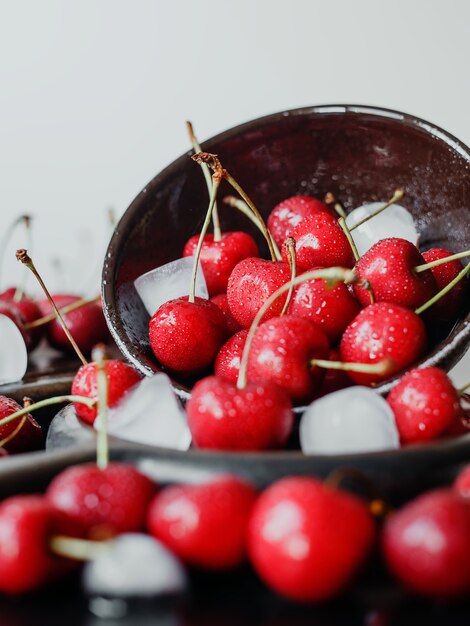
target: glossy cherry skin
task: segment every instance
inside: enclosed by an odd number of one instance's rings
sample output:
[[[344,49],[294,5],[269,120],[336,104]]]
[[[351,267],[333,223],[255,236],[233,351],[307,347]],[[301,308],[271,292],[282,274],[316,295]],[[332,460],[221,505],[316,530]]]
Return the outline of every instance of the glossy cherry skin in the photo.
[[[109,341],[109,331],[103,313],[101,302],[92,302],[63,315],[64,320],[72,336],[84,354],[89,355],[96,344]],[[46,330],[48,341],[52,347],[67,353],[75,354],[74,350],[58,321],[54,320],[48,324]],[[76,302],[80,297],[75,295],[65,294],[57,294],[52,296],[56,306],[60,309]],[[38,303],[44,316],[52,314],[52,307],[46,299]]]
[[[351,379],[359,385],[369,385],[380,382],[413,364],[425,351],[427,338],[424,325],[419,316],[409,309],[393,304],[380,302],[368,306],[361,310],[345,331],[341,340],[340,347],[341,357],[343,362],[376,363],[386,359],[390,360],[390,368],[386,374],[371,374],[356,372],[347,372]]]
[[[218,354],[215,362],[214,371],[217,376],[230,381],[236,384],[238,378],[242,356],[248,333],[248,329],[244,329],[231,336],[221,348]]]
[[[197,382],[192,391],[192,395],[186,406],[189,427],[196,447],[223,450],[263,450],[280,448],[285,445],[292,430],[294,420],[291,403],[285,392],[270,382],[250,383],[243,389],[238,389],[234,383],[212,375]]]
[[[108,406],[112,407],[116,406],[128,390],[138,383],[141,379],[141,375],[133,368],[129,365],[119,360],[107,360],[105,366],[108,384]],[[72,382],[71,391],[72,395],[84,396],[90,398],[97,399],[98,392],[97,387],[97,371],[95,363],[89,363],[78,370]],[[83,404],[76,402],[74,405],[77,415],[88,423],[92,425],[97,415],[96,407],[90,408]]]
[[[470,505],[454,493],[449,488],[429,492],[415,499],[386,519],[383,535],[383,550],[388,568],[405,586],[418,593],[433,598],[450,598],[468,594],[470,584]]]
[[[291,235],[296,242],[296,251],[297,267],[300,272],[306,271],[316,267],[326,267],[339,266],[349,268],[354,267],[354,258],[351,247],[346,236],[334,216],[325,212],[318,212],[317,214],[307,217],[292,231]],[[287,260],[285,245],[282,251],[284,260]]]
[[[376,302],[389,302],[412,309],[418,308],[433,296],[438,291],[432,272],[428,270],[418,273],[414,271],[415,267],[426,262],[415,246],[407,240],[398,238],[389,238],[381,240],[372,246],[358,261],[355,268],[359,277],[369,282],[373,290]],[[356,283],[354,290],[357,297],[364,307],[370,304],[370,292]]]
[[[402,444],[417,443],[435,439],[444,434],[458,418],[460,411],[459,397],[451,381],[444,371],[434,366],[420,369],[414,369],[406,373],[388,395],[387,401],[394,413],[396,423]]]
[[[226,337],[226,323],[225,318],[219,307],[210,301],[196,297],[194,303],[190,303],[187,297],[182,297],[167,302],[160,307],[150,320],[149,327],[149,335],[151,348],[160,363],[168,370],[187,376],[199,373],[211,365],[214,361],[216,356]]]
[[[248,257],[255,257],[259,256],[258,246],[252,237],[246,233],[239,231],[221,233],[221,241],[214,241],[214,234],[206,234],[201,250],[200,260],[210,297],[226,291],[229,277],[234,267],[242,260]],[[200,235],[195,235],[189,239],[184,248],[183,253],[184,257],[195,255]]]
[[[213,570],[226,570],[240,565],[246,560],[246,534],[249,516],[257,495],[256,490],[248,483],[232,476],[223,476],[199,485],[180,485],[170,486],[162,490],[151,503],[148,513],[148,527],[151,534],[163,543],[182,560],[190,565]]]
[[[468,295],[468,280],[462,279],[444,296],[429,308],[425,313],[426,319],[433,324],[445,323],[456,320],[461,312],[466,298]],[[437,287],[437,291],[439,291],[449,284],[460,272],[464,268],[459,260],[455,260],[429,269],[434,277]],[[448,250],[440,248],[434,248],[422,253],[422,255],[426,263],[445,258],[454,254]]]
[[[14,306],[12,302],[0,301],[0,315],[4,315],[13,321],[22,335],[27,350],[30,351],[32,350],[34,344],[33,339],[31,334],[25,327],[23,318],[17,307]]]
[[[44,440],[41,426],[36,421],[30,414],[27,414],[25,422],[19,431],[11,440],[4,444],[4,448],[11,454],[33,451],[43,448],[44,444]],[[5,396],[0,396],[0,420],[22,409],[22,407],[14,400]],[[4,440],[16,430],[24,417],[20,417],[0,427],[0,440]]]
[[[224,315],[226,323],[227,329],[227,337],[230,337],[242,329],[241,325],[237,321],[233,316],[229,307],[226,293],[221,293],[211,298],[211,302],[212,302],[218,306]]]
[[[234,317],[243,328],[249,328],[260,308],[275,291],[290,280],[291,274],[288,264],[283,262],[273,262],[258,258],[249,258],[240,262],[234,269],[229,279],[227,290],[227,300],[231,311]],[[281,314],[287,295],[281,295],[268,309],[264,315],[263,321]]]
[[[454,492],[459,496],[465,499],[470,503],[470,465],[467,464],[461,469],[455,479],[453,486]]]
[[[267,221],[267,225],[275,241],[280,248],[296,226],[307,217],[315,214],[319,212],[325,212],[330,213],[330,210],[325,203],[311,196],[293,196],[282,201],[274,207],[269,216]]]
[[[11,595],[27,593],[44,585],[56,576],[71,567],[71,561],[55,556],[49,549],[49,542],[54,535],[63,534],[70,536],[78,536],[76,525],[58,511],[43,496],[27,495],[25,496],[15,496],[3,501],[0,505],[0,592]]]
[[[356,316],[361,308],[358,302],[344,283],[339,283],[333,288],[329,287],[324,279],[320,278],[302,283],[295,288],[292,300],[288,310],[291,315],[309,319],[321,329],[327,337],[331,345],[336,345],[340,339],[345,329]]]
[[[87,537],[91,539],[105,539],[121,533],[142,531],[145,526],[147,508],[156,491],[156,487],[152,481],[129,464],[112,462],[104,470],[91,463],[72,466],[58,474],[50,484],[46,492],[46,497],[51,504],[85,529]]]
[[[249,382],[260,381],[268,381],[276,384],[288,394],[294,404],[299,404],[311,400],[320,386],[324,374],[324,370],[310,364],[312,359],[327,359],[329,352],[329,344],[325,335],[316,324],[307,319],[295,317],[291,315],[273,318],[259,326],[255,333],[249,355],[248,364],[248,378]]]
[[[349,377],[345,371],[336,369],[325,369],[325,373],[319,390],[317,396],[320,397],[348,387],[353,385],[353,381]],[[341,361],[341,355],[339,349],[331,349],[328,356],[328,360],[335,361]]]
[[[24,295],[18,302],[13,299],[17,289],[13,289],[13,293],[9,290],[0,296],[0,302],[3,301],[9,302],[12,307],[17,310],[23,325],[25,325],[35,321],[43,315],[37,302],[30,298]],[[31,351],[36,347],[44,335],[45,328],[42,326],[37,326],[39,327],[28,329],[24,329],[28,336],[29,344],[28,349]]]
[[[248,547],[250,559],[256,571],[268,586],[287,598],[303,602],[321,602],[333,597],[350,582],[367,557],[372,546],[375,532],[374,523],[365,503],[355,496],[329,487],[318,479],[306,477],[289,477],[276,482],[262,493],[255,505],[250,518],[248,533]]]

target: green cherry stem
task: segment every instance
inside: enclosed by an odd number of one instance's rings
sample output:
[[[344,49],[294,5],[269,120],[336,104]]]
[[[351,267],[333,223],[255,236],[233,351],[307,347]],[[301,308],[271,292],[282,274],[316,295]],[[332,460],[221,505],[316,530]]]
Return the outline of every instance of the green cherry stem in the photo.
[[[108,381],[106,371],[105,350],[104,345],[100,344],[93,349],[92,356],[93,361],[96,365],[97,377],[97,389],[98,411],[99,426],[97,440],[97,465],[99,469],[104,470],[108,466],[109,462],[108,428],[107,424],[108,418]]]
[[[281,317],[286,313],[292,299],[293,294],[294,290],[294,286],[292,282],[296,277],[297,272],[296,253],[296,243],[293,237],[288,236],[285,242],[287,256],[288,262],[291,272],[291,277],[290,288],[287,295],[283,308],[280,314]]]
[[[109,550],[109,541],[94,541],[59,535],[52,537],[49,543],[49,547],[51,551],[60,556],[79,561],[88,561],[94,559],[103,553]]]
[[[352,231],[363,224],[379,214],[390,206],[394,204],[403,198],[405,193],[403,190],[396,190],[394,194],[390,200],[385,204],[381,207],[369,215],[366,216],[357,222],[350,226],[350,231]]]
[[[319,359],[313,359],[310,361],[310,365],[322,368],[365,373],[385,375],[392,370],[393,364],[391,360],[387,358],[377,363],[366,363],[346,362],[334,361]]]
[[[463,279],[470,270],[470,262],[459,273],[456,277],[443,288],[438,292],[431,298],[417,309],[415,309],[415,313],[419,315],[428,309],[439,300],[455,287],[459,281]]]
[[[89,304],[96,302],[100,300],[100,296],[95,296],[93,297],[80,299],[66,306],[59,309],[60,314],[64,315],[80,308]],[[23,326],[27,329],[31,329],[47,324],[56,319],[55,313],[51,313],[26,324]]]
[[[96,404],[96,400],[87,397],[75,395],[61,395],[36,402],[13,413],[0,420],[0,427],[10,422],[38,409],[53,405],[74,402],[82,403],[91,408]]]
[[[469,387],[470,387],[470,382],[464,385],[464,386],[457,389],[457,394],[460,396],[464,395]]]
[[[25,249],[19,249],[16,253],[16,258],[24,264],[35,276],[44,292],[56,315],[58,321],[83,365],[87,365],[88,363],[80,349],[71,334],[53,299],[37,270],[32,260]]]
[[[470,251],[466,251],[458,253],[439,259],[423,264],[413,267],[414,272],[419,273],[447,263],[456,260],[464,258],[470,256]]]
[[[217,203],[216,201],[213,208],[212,217],[214,236],[214,241],[221,241],[222,236],[218,212]],[[192,123],[190,121],[186,121],[186,125],[191,143],[194,151],[196,154],[202,152],[200,145],[194,131]],[[213,184],[209,168],[206,163],[200,163],[208,190],[209,196],[211,196]]]
[[[345,217],[341,217],[337,220],[340,226],[348,240],[356,262],[359,260],[360,256],[358,252],[357,247],[354,241],[349,228],[346,223]]]
[[[328,206],[333,208],[340,217],[346,219],[346,213],[343,206],[336,199],[332,192],[327,192],[324,198],[324,203]]]
[[[304,273],[280,287],[270,296],[259,310],[253,321],[248,333],[241,360],[239,373],[237,381],[237,389],[244,389],[247,384],[247,370],[249,354],[255,333],[263,317],[271,305],[284,293],[290,290],[292,286],[296,286],[313,279],[322,278],[332,287],[339,282],[351,283],[357,281],[357,276],[353,270],[339,267],[332,267],[323,269],[314,270]]]

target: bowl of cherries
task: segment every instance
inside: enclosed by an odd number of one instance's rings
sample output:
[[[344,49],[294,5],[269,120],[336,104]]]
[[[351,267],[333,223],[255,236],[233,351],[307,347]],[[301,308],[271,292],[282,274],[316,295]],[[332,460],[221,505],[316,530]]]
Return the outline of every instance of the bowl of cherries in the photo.
[[[136,197],[117,226],[110,243],[103,272],[103,304],[110,331],[127,360],[148,379],[163,377],[185,407],[184,436],[178,431],[179,450],[165,450],[166,458],[182,467],[235,470],[263,484],[289,474],[326,474],[338,467],[353,467],[378,480],[384,489],[431,480],[437,469],[461,462],[470,449],[466,417],[466,388],[456,389],[446,373],[464,353],[470,342],[470,305],[466,261],[470,253],[469,199],[470,195],[470,151],[464,144],[434,125],[407,114],[370,107],[345,105],[309,107],[267,116],[226,131],[200,146],[189,122],[188,128],[192,149],[163,170]],[[163,415],[171,412],[163,401],[152,410]],[[161,419],[161,432],[172,431],[173,421]]]

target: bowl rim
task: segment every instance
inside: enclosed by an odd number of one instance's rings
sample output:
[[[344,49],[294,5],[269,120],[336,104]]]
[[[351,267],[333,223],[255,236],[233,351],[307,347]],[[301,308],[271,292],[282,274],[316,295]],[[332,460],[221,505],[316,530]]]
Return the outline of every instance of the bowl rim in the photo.
[[[280,111],[261,116],[239,124],[215,135],[202,142],[201,147],[206,150],[210,150],[210,145],[232,138],[240,133],[281,118],[289,116],[351,114],[394,120],[425,132],[454,150],[470,164],[470,148],[462,141],[444,129],[422,118],[405,112],[378,106],[355,104],[326,104],[307,106]],[[102,300],[106,320],[112,336],[123,356],[141,373],[148,376],[158,372],[145,365],[133,354],[130,344],[123,339],[126,335],[122,323],[116,313],[116,296],[114,284],[118,266],[116,252],[121,242],[121,231],[131,225],[142,198],[179,169],[192,153],[189,149],[155,175],[134,198],[118,222],[109,242],[105,257],[102,275]],[[304,458],[309,459],[314,457],[320,459],[334,458],[340,463],[366,457],[375,458],[406,453],[424,452],[423,448],[430,452],[442,452],[449,449],[449,442],[465,439],[465,443],[470,443],[470,438],[465,436],[384,451],[359,453],[348,455],[306,455],[299,451],[282,450],[261,453],[266,460],[278,461],[281,455],[284,460]],[[446,353],[451,354],[470,341],[470,324],[467,317],[456,325],[447,338],[430,353],[415,365],[421,368],[436,365],[436,359]],[[402,375],[400,373],[373,389],[382,395],[386,395]],[[172,380],[172,386],[181,400],[186,401],[191,395],[189,390],[181,384]],[[214,451],[196,450],[192,449],[178,454],[204,456],[218,454]],[[222,452],[244,458],[253,453]],[[297,407],[293,410],[298,414],[304,411],[306,407]],[[165,448],[151,447],[156,450],[169,452]],[[456,357],[450,366],[456,363],[460,357]]]

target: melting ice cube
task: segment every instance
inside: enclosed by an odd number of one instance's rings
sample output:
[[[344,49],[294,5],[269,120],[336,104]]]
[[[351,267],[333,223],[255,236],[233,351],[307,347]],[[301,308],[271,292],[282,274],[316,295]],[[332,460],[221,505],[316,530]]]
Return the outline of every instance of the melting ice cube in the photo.
[[[153,316],[160,306],[166,302],[173,299],[188,295],[190,290],[191,280],[194,261],[194,257],[183,257],[154,269],[142,275],[135,280],[134,285],[150,316]],[[199,262],[196,280],[196,286],[195,295],[202,298],[208,299],[208,292],[203,272]]]
[[[417,246],[419,239],[419,234],[414,223],[411,213],[404,207],[397,204],[393,204],[383,211],[355,229],[351,233],[358,249],[359,255],[361,256],[380,239],[392,237],[398,237],[409,241]],[[375,211],[381,208],[386,203],[377,202],[364,205],[355,209],[347,216],[346,221],[349,228],[358,222]]]
[[[300,440],[302,451],[307,454],[342,454],[368,452],[392,449],[397,449],[399,445],[399,437],[393,413],[387,402],[378,394],[366,387],[354,386],[327,395],[313,402],[307,409],[301,418],[300,427]]]
[[[0,315],[0,384],[12,383],[21,380],[24,376],[27,369],[28,356],[27,349],[22,334],[16,325],[10,318],[5,315]]]
[[[169,377],[161,372],[150,377],[145,378],[126,394],[117,407],[109,410],[108,421],[108,433],[125,440],[179,450],[187,450],[191,443],[191,436],[187,423],[185,413],[178,398],[175,395]],[[95,428],[99,431],[100,423],[99,417],[94,424]]]
[[[183,592],[187,586],[187,576],[184,568],[177,558],[161,543],[149,535],[130,533],[121,535],[106,544],[96,558],[87,563],[83,572],[83,584],[87,594],[97,596],[127,598],[146,597],[171,595]]]
[[[50,451],[60,449],[83,446],[94,442],[96,438],[96,434],[92,428],[84,424],[78,419],[74,406],[69,404],[56,414],[51,423],[47,434],[46,443],[46,449]]]

